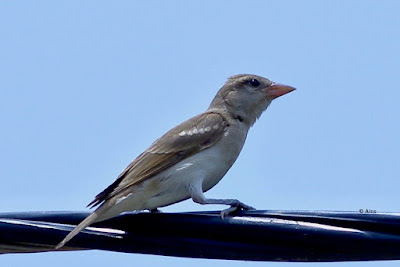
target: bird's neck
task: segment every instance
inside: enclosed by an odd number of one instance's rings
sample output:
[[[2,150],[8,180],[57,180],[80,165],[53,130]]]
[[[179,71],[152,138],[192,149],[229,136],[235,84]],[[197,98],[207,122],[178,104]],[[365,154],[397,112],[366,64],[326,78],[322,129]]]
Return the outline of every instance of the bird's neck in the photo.
[[[245,124],[249,128],[253,125],[257,118],[256,116],[254,119],[249,119],[246,115],[239,112],[235,112],[226,108],[227,107],[209,107],[206,112],[215,113],[217,113],[224,117],[226,121],[230,124],[234,124],[238,123]]]
[[[217,110],[223,113],[231,119],[248,125],[250,128],[267,108],[272,101],[266,101],[255,106],[250,107],[248,106],[242,106],[240,107],[232,105],[220,97],[216,97],[212,102],[207,111]]]

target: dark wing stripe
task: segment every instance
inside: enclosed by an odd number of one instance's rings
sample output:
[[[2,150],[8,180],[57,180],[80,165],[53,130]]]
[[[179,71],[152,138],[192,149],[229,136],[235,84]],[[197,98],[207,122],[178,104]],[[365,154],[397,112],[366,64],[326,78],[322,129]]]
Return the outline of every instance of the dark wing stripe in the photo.
[[[86,206],[92,208],[98,205],[105,200],[110,193],[118,186],[124,177],[122,176],[118,178],[110,185],[104,190],[96,196],[94,200]]]

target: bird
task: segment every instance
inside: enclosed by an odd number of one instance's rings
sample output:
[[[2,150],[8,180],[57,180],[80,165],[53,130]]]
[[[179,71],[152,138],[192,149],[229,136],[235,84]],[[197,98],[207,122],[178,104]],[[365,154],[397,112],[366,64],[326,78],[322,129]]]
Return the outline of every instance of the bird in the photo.
[[[226,82],[219,90],[206,111],[187,120],[168,131],[153,143],[126,167],[113,183],[96,196],[88,207],[97,207],[94,211],[73,229],[55,248],[59,249],[85,228],[94,223],[106,220],[117,216],[123,212],[148,210],[152,212],[159,212],[158,208],[167,206],[190,198],[195,202],[201,204],[220,204],[231,206],[221,212],[222,219],[239,209],[248,210],[255,209],[236,199],[216,199],[206,198],[204,193],[216,185],[225,175],[234,163],[239,155],[245,142],[249,130],[274,99],[293,91],[294,87],[273,82],[261,76],[249,74],[238,74],[228,78]]]

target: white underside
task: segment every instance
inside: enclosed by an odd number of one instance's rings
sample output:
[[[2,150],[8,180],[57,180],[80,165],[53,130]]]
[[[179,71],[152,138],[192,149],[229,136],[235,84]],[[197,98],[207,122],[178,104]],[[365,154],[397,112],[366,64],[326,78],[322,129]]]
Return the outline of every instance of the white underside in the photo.
[[[231,125],[220,141],[213,146],[198,153],[178,163],[157,175],[133,187],[130,191],[118,196],[114,206],[104,213],[98,221],[113,217],[123,212],[128,211],[151,209],[165,206],[187,199],[191,197],[191,185],[202,182],[203,193],[216,185],[220,181],[236,160],[244,144],[248,131],[248,127],[242,123],[238,122]]]

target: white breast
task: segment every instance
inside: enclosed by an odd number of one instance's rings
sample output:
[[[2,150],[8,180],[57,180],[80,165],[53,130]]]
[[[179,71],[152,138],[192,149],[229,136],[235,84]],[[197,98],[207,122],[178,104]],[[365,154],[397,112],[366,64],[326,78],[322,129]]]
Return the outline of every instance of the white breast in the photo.
[[[244,124],[240,123],[241,124],[229,126],[228,131],[224,135],[219,142],[212,147],[204,151],[203,150],[205,159],[203,166],[208,170],[203,181],[203,190],[207,191],[218,183],[235,162],[241,151],[245,141],[247,135],[248,129]]]

